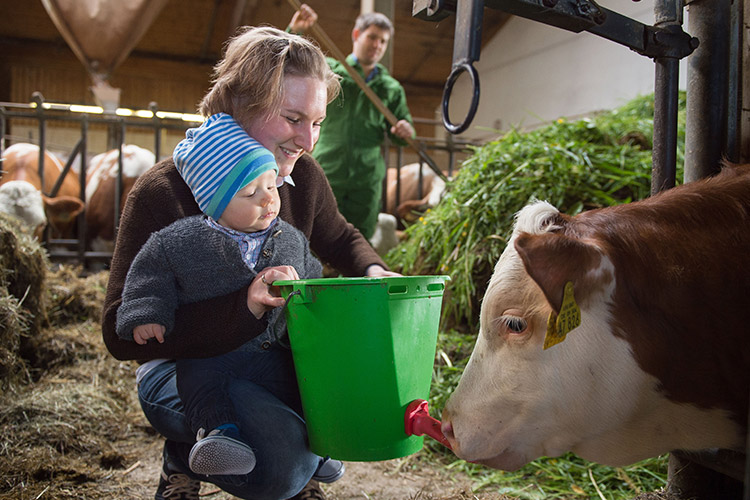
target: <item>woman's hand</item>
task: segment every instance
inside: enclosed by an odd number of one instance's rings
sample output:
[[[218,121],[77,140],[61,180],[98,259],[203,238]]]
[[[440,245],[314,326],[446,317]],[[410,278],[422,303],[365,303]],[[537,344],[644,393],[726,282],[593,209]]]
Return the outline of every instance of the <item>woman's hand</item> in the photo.
[[[371,277],[393,277],[402,276],[401,274],[386,270],[382,266],[375,264],[369,266],[366,270],[366,276]]]
[[[248,290],[247,303],[248,308],[255,317],[259,319],[269,310],[284,305],[285,299],[281,297],[279,287],[272,286],[272,282],[283,280],[296,280],[300,279],[298,274],[295,268],[291,266],[278,266],[266,268],[259,272],[251,284]]]

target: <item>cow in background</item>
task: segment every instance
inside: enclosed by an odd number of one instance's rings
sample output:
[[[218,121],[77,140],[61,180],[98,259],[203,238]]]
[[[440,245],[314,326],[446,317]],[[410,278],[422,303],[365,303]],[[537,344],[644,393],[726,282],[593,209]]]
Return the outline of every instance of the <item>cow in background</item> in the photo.
[[[388,168],[386,178],[386,213],[380,213],[374,234],[370,239],[371,244],[381,256],[399,244],[403,236],[403,232],[399,228],[403,228],[405,223],[412,223],[426,210],[437,205],[445,191],[445,182],[431,169],[427,165],[422,166],[418,163],[403,165],[400,169],[394,168]],[[422,188],[420,194],[420,167],[422,171]]]
[[[418,218],[419,214],[437,205],[445,192],[445,183],[429,166],[415,163],[402,166],[400,169],[388,167],[386,175],[386,212],[396,217],[398,221],[413,222]],[[422,171],[421,192],[420,189],[420,166]],[[398,201],[396,194],[399,189]]]
[[[379,213],[375,230],[369,241],[372,246],[380,256],[384,256],[388,251],[397,246],[400,242],[402,231],[397,230],[397,220],[393,215],[385,213]]]
[[[117,174],[119,167],[118,159],[119,155],[119,150],[110,150],[92,158],[87,169],[86,192],[86,212],[85,217],[87,230],[86,234],[88,247],[95,251],[112,252],[114,247],[115,227],[115,205]],[[155,164],[155,154],[145,149],[132,144],[122,145],[122,160],[123,164],[122,183],[122,191],[119,202],[121,212],[130,190],[139,176]]]
[[[511,239],[496,266],[482,303],[478,340],[460,382],[444,408],[442,429],[458,457],[499,469],[514,470],[541,456],[557,456],[571,450],[584,459],[616,467],[675,450],[729,449],[743,453],[748,430],[748,396],[750,392],[750,332],[747,319],[750,302],[750,166],[727,166],[716,177],[679,186],[639,202],[585,212],[570,218],[543,201],[528,206],[519,212]]]
[[[71,168],[62,179],[58,192],[53,196],[48,196],[62,175],[64,166],[57,157],[44,151],[43,180],[39,175],[39,146],[27,143],[17,143],[7,148],[2,155],[2,175],[0,179],[0,211],[21,217],[34,231],[39,238],[45,225],[49,225],[51,229],[51,236],[55,238],[71,238],[74,233],[76,217],[84,210],[84,204],[80,195],[80,182],[77,174]]]

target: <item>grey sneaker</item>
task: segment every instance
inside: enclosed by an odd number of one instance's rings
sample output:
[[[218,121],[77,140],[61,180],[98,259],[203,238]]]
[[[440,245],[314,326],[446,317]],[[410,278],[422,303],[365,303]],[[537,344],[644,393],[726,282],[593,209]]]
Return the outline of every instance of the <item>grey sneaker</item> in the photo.
[[[197,437],[197,441],[190,451],[189,458],[189,467],[195,474],[216,475],[244,475],[249,473],[255,468],[256,458],[252,449],[240,439],[239,432],[233,429],[215,429],[206,435],[204,429],[199,429]]]
[[[176,468],[172,460],[167,453],[167,447],[165,443],[163,458],[163,465],[157,490],[155,496],[155,500],[199,500],[200,482],[183,473]]]
[[[323,483],[332,483],[340,479],[345,474],[345,466],[343,462],[328,457],[323,458],[318,468],[311,479]]]

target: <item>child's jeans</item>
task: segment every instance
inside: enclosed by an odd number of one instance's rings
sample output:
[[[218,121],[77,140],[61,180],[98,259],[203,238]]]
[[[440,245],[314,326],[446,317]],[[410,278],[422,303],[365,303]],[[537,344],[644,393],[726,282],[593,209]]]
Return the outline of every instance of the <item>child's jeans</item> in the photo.
[[[177,393],[176,363],[171,361],[160,364],[150,370],[141,380],[138,387],[139,399],[145,415],[154,428],[168,440],[170,445],[166,448],[182,472],[197,480],[208,481],[239,498],[277,500],[292,497],[307,484],[319,465],[320,458],[308,449],[306,428],[301,415],[296,379],[292,387],[286,386],[289,371],[293,372],[290,351],[273,347],[267,350],[253,351],[234,351],[245,357],[243,367],[244,377],[230,379],[225,392],[233,403],[242,435],[255,452],[258,463],[252,472],[244,476],[199,476],[191,472],[187,465],[188,454],[195,441],[195,434],[188,424],[183,405]]]
[[[290,351],[281,347],[276,343],[266,343],[266,350],[252,342],[238,350],[214,357],[176,360],[177,393],[184,404],[184,411],[190,428],[195,434],[201,427],[207,433],[220,425],[230,423],[238,426],[244,438],[249,438],[240,426],[235,409],[235,402],[229,393],[230,381],[240,379],[246,380],[265,388],[298,413],[302,413],[297,383]],[[246,441],[251,447],[253,441]],[[248,408],[243,403],[243,409]]]

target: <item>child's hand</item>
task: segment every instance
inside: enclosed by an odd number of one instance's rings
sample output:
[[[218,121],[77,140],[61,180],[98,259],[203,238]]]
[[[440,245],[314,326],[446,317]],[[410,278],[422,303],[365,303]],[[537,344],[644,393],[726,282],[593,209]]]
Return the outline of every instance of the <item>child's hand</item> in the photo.
[[[266,311],[284,305],[285,299],[280,296],[280,288],[273,286],[274,281],[287,280],[300,280],[299,275],[293,266],[284,265],[266,268],[259,272],[251,284],[248,290],[247,303],[248,308],[255,317],[259,319],[264,315]]]
[[[136,343],[143,345],[147,343],[148,339],[152,338],[156,338],[159,343],[164,343],[164,338],[165,328],[163,325],[155,324],[146,324],[144,325],[140,325],[134,328],[133,332],[133,336]]]

